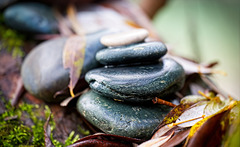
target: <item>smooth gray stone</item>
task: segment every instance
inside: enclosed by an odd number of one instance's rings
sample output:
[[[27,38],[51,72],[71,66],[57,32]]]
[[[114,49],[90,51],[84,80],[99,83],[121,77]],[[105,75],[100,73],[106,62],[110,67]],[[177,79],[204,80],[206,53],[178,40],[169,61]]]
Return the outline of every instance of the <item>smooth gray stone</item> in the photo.
[[[52,10],[51,8],[43,4],[34,2],[24,2],[16,4],[15,4],[9,7],[4,11],[4,15],[5,23],[9,26],[16,30],[28,33],[41,33],[43,34],[56,33],[58,29],[57,23]]]
[[[170,110],[169,106],[161,105],[150,105],[141,106],[132,104],[128,104],[115,101],[97,94],[92,91],[90,91],[80,97],[77,103],[77,108],[81,115],[82,115],[91,123],[106,133],[136,138],[147,138],[151,137],[151,134],[156,127],[160,124],[164,117]]]
[[[96,56],[97,62],[98,60],[101,64],[108,65],[128,64],[133,63],[140,63],[145,62],[156,61],[167,53],[167,49],[165,45],[161,42],[149,42],[147,43],[141,43],[128,46],[121,47],[115,48],[110,48],[104,49],[98,52],[97,52]]]
[[[68,86],[69,82],[69,74],[67,69],[64,69],[62,61],[62,56],[64,45],[67,39],[68,38],[58,38],[44,42],[37,46],[28,54],[23,63],[21,71],[21,74],[25,88],[32,94],[38,98],[42,99],[48,102],[54,102],[61,101],[58,99],[54,99],[53,96],[56,92],[62,90]],[[87,38],[84,63],[82,71],[82,77],[88,71],[99,66],[100,65],[95,59],[96,52],[105,47],[100,42],[100,37],[111,32],[107,30],[93,34],[87,35],[86,39]]]
[[[98,93],[105,96],[125,101],[135,101],[133,102],[141,101],[145,101],[150,100],[155,97],[161,97],[166,95],[178,91],[182,87],[184,83],[185,77],[184,71],[181,65],[171,59],[166,58],[157,63],[154,64],[123,67],[100,68],[96,69],[90,71],[86,74],[85,79],[89,84],[92,89]]]

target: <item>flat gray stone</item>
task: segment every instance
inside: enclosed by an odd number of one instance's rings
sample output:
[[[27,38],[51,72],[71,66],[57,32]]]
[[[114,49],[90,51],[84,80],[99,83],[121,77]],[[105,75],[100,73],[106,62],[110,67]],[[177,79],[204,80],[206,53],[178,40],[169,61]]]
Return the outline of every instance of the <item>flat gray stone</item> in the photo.
[[[4,19],[7,25],[11,27],[16,30],[28,33],[41,33],[45,34],[45,33],[49,34],[50,33],[56,33],[58,29],[57,23],[52,10],[51,8],[43,4],[34,2],[21,2],[23,3],[19,3],[9,6],[4,12]]]
[[[132,104],[128,104],[115,101],[97,94],[92,91],[90,91],[80,97],[77,103],[77,108],[81,115],[82,115],[91,123],[106,133],[136,138],[149,138],[154,129],[158,126],[163,119],[166,114],[170,111],[170,107],[163,105],[150,105],[140,106]]]
[[[139,63],[155,61],[159,59],[166,54],[167,50],[166,46],[161,42],[149,42],[145,43],[141,43],[128,46],[119,47],[115,48],[110,48],[104,49],[96,53],[96,60],[105,65],[113,65],[124,64]]]
[[[144,39],[148,37],[148,31],[144,29],[132,29],[134,30],[130,30],[126,32],[124,32],[116,33],[103,36],[100,41],[101,41],[101,43],[107,46],[113,47],[120,46],[128,45],[140,42],[144,40]]]
[[[171,59],[165,58],[158,63],[154,63],[146,65],[130,66],[124,67],[120,67],[100,68],[92,70],[87,73],[85,77],[86,80],[94,91],[104,96],[125,101],[131,101],[135,102],[142,101],[146,101],[150,100],[155,97],[161,97],[166,95],[178,91],[182,87],[184,83],[185,77],[184,71],[181,65]]]
[[[67,38],[59,38],[51,40],[42,43],[34,48],[27,56],[23,62],[21,70],[21,74],[25,88],[32,94],[36,97],[44,100],[48,102],[57,102],[62,100],[52,98],[54,97],[52,96],[58,91],[62,90],[68,86],[69,80],[69,74],[68,70],[63,68],[62,57],[63,49]],[[93,34],[87,35],[87,41],[86,46],[84,63],[83,68],[81,73],[83,77],[88,70],[101,66],[95,59],[96,52],[105,47],[100,42],[100,37],[110,32],[107,30],[104,31],[101,31]]]

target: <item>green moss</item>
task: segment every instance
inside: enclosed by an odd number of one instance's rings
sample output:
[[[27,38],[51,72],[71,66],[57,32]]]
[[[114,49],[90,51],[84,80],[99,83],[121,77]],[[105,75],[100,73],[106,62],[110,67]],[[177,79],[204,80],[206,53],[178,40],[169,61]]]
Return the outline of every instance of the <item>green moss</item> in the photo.
[[[1,92],[0,95],[0,100],[4,102],[5,104],[6,111],[0,115],[0,146],[35,146],[45,146],[44,143],[44,125],[48,117],[51,115],[51,118],[49,124],[51,127],[51,131],[55,130],[56,125],[51,114],[51,112],[50,108],[46,105],[36,105],[23,103],[18,106],[20,107],[16,108],[12,107],[10,103],[5,101],[1,96]],[[59,147],[66,146],[72,144],[79,139],[79,135],[75,135],[75,131],[72,131],[69,135],[64,144],[53,138],[52,132],[50,137],[54,145],[54,146]],[[21,118],[25,118],[26,119],[31,120],[33,125],[29,126],[23,122]]]
[[[5,101],[5,106],[6,110],[4,113],[0,115],[0,146],[6,146],[25,145],[29,145],[44,146],[44,141],[43,126],[45,122],[45,119],[38,119],[38,113],[36,113],[36,109],[37,110],[39,106],[37,105],[33,105],[24,103],[20,104],[18,108],[16,108],[12,107],[10,103]],[[23,117],[32,120],[32,121],[34,125],[30,126],[25,125],[23,121],[20,119]],[[3,98],[2,99],[4,102]]]
[[[51,133],[51,138],[52,142],[55,147],[65,147],[72,144],[78,140],[79,140],[79,135],[75,135],[75,133],[73,130],[69,135],[67,139],[65,140],[65,144],[62,143],[55,139],[54,140],[52,134]]]
[[[29,145],[31,140],[32,132],[31,134],[30,128],[22,124],[14,124],[10,123],[12,124],[5,124],[0,126],[0,146],[16,146],[20,144],[22,144]]]
[[[86,135],[84,136],[90,135],[90,131],[89,130],[85,130],[80,126],[79,125],[78,130],[81,134]]]
[[[0,13],[0,50],[5,49],[10,52],[12,53],[13,57],[22,57],[24,55],[24,51],[23,53],[22,48],[24,44],[25,36],[16,31],[12,29],[7,27],[4,23],[4,20],[3,15],[4,14]]]

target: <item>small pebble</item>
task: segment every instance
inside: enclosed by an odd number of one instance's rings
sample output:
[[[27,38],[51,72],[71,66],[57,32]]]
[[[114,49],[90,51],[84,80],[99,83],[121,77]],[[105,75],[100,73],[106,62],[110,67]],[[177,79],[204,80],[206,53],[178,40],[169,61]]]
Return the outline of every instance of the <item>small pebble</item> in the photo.
[[[166,54],[167,50],[166,46],[161,42],[150,42],[146,43],[141,43],[128,46],[121,47],[115,48],[110,48],[104,49],[100,51],[96,54],[96,60],[105,65],[113,65],[126,64],[139,63],[155,61],[159,59]]]
[[[162,105],[154,105],[150,104],[146,105],[141,105],[129,104],[118,102],[95,93],[93,91],[89,91],[80,97],[77,103],[77,108],[81,115],[85,117],[88,121],[101,130],[106,133],[123,136],[135,138],[149,138],[154,129],[158,126],[163,119],[165,115],[172,109],[168,106]]]
[[[116,33],[104,36],[100,40],[103,45],[112,47],[128,45],[140,42],[144,40],[144,39],[148,37],[148,31],[144,29],[133,29],[135,30],[130,30],[126,32],[124,32]]]

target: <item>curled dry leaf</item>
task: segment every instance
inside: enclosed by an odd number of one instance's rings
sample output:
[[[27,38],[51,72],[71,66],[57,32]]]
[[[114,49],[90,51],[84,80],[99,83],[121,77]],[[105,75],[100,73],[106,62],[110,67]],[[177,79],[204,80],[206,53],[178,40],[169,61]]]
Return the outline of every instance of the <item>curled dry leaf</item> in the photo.
[[[169,112],[165,118],[164,117],[163,123],[165,124],[169,124],[176,121],[179,116],[188,108],[192,105],[185,104],[187,105],[183,105],[181,104],[177,106]]]
[[[187,104],[194,104],[200,101],[203,101],[208,99],[202,96],[196,95],[190,95],[188,96],[187,96],[181,99],[180,103],[184,105]]]
[[[154,139],[162,137],[162,136],[171,130],[175,130],[176,127],[177,129],[177,126],[176,126],[172,128],[167,126],[169,125],[164,125],[164,126],[157,130],[154,134],[151,139]]]
[[[205,65],[198,64],[192,61],[176,56],[175,56],[168,54],[167,55],[167,56],[175,60],[180,64],[182,65],[185,71],[185,72],[187,75],[195,73],[208,74],[212,74],[213,72],[212,68],[207,67],[209,66],[203,66]]]
[[[205,116],[206,117],[216,113],[220,110],[224,108],[225,106],[229,105],[231,100],[229,99],[225,100],[224,98],[220,98],[220,96],[214,96],[216,95],[210,92],[206,95],[201,92],[199,93],[205,96],[201,96],[193,95],[184,97],[181,101],[181,104],[190,104],[197,103],[193,105],[188,109],[181,114],[178,118],[176,122],[176,124],[183,121],[192,120],[187,122],[179,124],[178,126],[183,127],[189,127],[194,125],[194,124],[202,119],[201,116]],[[194,118],[198,118],[200,119],[191,120]]]
[[[223,136],[226,128],[222,131],[221,128],[228,126],[228,120],[230,116],[225,116],[218,119],[218,114],[222,114],[222,113],[230,110],[236,106],[240,102],[233,100],[230,96],[227,100],[219,95],[215,95],[214,93],[210,92],[206,94],[199,92],[202,96],[196,95],[192,95],[182,98],[180,105],[177,106],[169,112],[162,122],[157,128],[158,129],[151,138],[154,139],[165,137],[163,136],[172,132],[177,132],[170,140],[165,142],[162,146],[173,146],[178,145],[187,138],[186,142],[194,136],[194,134],[199,133],[198,129],[205,125],[203,132],[207,133],[207,130],[210,130],[213,136],[215,132],[213,128],[218,129],[217,131]],[[194,144],[192,140],[190,146],[194,146],[199,145],[195,141],[199,141],[198,136],[194,140]],[[204,136],[204,134],[198,134],[202,137],[202,141],[208,142],[207,140],[209,137]],[[209,125],[207,122],[210,121],[217,126]],[[213,138],[219,141],[219,137]],[[153,144],[154,140],[148,142]],[[224,126],[218,127],[217,125],[222,125]],[[213,120],[210,120],[213,116]],[[216,120],[222,120],[222,122]],[[209,145],[211,142],[209,140]],[[211,144],[214,145],[214,142]]]
[[[205,130],[209,131],[216,126],[217,128],[215,128],[216,130],[219,129],[220,133],[225,131],[225,128],[223,127],[227,126],[229,121],[226,121],[227,120],[229,119],[229,116],[225,116],[224,112],[225,113],[226,112],[227,113],[239,103],[239,101],[231,100],[230,100],[229,104],[224,107],[217,112],[213,114],[208,116],[201,120],[191,127],[191,129],[187,140],[191,140],[193,137],[199,133],[199,131],[205,132],[207,132],[203,130]],[[204,139],[210,138],[203,135],[204,136],[200,136]],[[201,128],[205,128],[206,127],[209,129],[205,129],[200,131]],[[208,132],[210,133],[208,134],[215,132],[213,129],[212,132]],[[205,140],[205,143],[207,143],[209,142]],[[220,124],[220,128],[218,128],[218,127]],[[213,142],[210,143],[214,144]],[[216,123],[215,124],[215,125],[212,124]],[[202,133],[198,134],[201,135],[201,134]],[[215,142],[216,144],[218,143],[216,142]],[[227,122],[226,124],[225,121]],[[192,144],[191,141],[190,143]],[[224,116],[222,116],[223,114]],[[210,122],[212,123],[209,123]],[[223,133],[222,134],[223,136]],[[187,145],[187,142],[186,143]]]
[[[96,134],[88,136],[85,137],[80,139],[73,144],[67,147],[71,147],[88,146],[96,146],[113,147],[113,146],[120,147],[128,147],[132,146],[133,143],[139,144],[143,142],[143,140],[132,138],[116,135],[100,133],[96,133]]]
[[[181,114],[176,121],[176,123],[177,123],[189,120],[196,118],[199,118],[197,119],[183,123],[182,123],[177,126],[182,127],[190,127],[194,125],[194,124],[202,119],[201,117],[205,114],[203,113],[205,108],[207,104],[207,102],[205,101],[201,102],[199,102],[196,104],[192,106]]]
[[[86,41],[85,36],[80,36],[74,35],[76,36],[72,36],[66,41],[65,46],[63,52],[63,64],[64,68],[68,68],[69,70],[70,82],[68,86],[69,87],[71,96],[74,97],[74,95],[73,90],[81,74],[81,70],[83,66],[84,61],[85,51]]]
[[[204,146],[220,146],[222,140],[222,136],[223,136],[229,121],[225,118],[228,118],[227,115],[229,112],[229,110],[227,110],[211,117],[204,122],[201,126],[194,134],[190,139],[188,145],[189,146],[201,147]],[[192,135],[191,133],[190,135]]]
[[[174,130],[170,135],[161,137],[159,138],[151,139],[139,145],[138,147],[159,147],[160,146],[166,142],[171,138],[174,133]]]
[[[229,118],[230,124],[229,128],[228,128],[225,136],[224,137],[223,146],[227,147],[230,146],[230,147],[235,146],[240,146],[239,135],[240,137],[240,118],[239,120],[240,116],[240,103],[239,103],[232,109],[231,110],[229,114],[230,115]]]
[[[188,129],[182,130],[177,133],[175,133],[175,135],[165,143],[160,147],[171,147],[176,146],[178,145],[186,139],[189,133],[190,129],[189,127]]]

